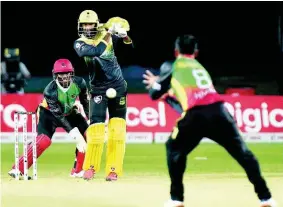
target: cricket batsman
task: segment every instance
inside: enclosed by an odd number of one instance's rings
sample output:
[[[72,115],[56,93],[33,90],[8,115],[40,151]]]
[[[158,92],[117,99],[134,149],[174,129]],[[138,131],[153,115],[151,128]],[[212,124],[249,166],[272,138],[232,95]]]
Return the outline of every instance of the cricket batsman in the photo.
[[[71,63],[68,59],[60,59],[55,62],[52,72],[54,80],[51,81],[46,87],[43,94],[44,98],[37,108],[37,135],[36,139],[37,157],[40,157],[45,150],[50,146],[52,137],[57,127],[62,127],[76,142],[76,155],[75,168],[72,174],[73,177],[82,177],[83,174],[82,167],[85,155],[86,146],[86,142],[84,137],[88,124],[86,120],[78,110],[77,106],[74,104],[78,97],[84,109],[85,114],[88,118],[89,108],[88,91],[86,83],[84,79],[80,77],[74,76],[74,69]],[[28,150],[28,168],[30,168],[33,162],[32,153],[32,145],[29,143]],[[24,169],[23,156],[21,156],[19,160],[19,167],[20,175],[23,175]],[[15,177],[15,166],[13,166],[11,171],[8,173],[11,177]]]
[[[122,175],[124,155],[125,155],[126,129],[126,119],[127,93],[127,84],[123,77],[120,65],[119,65],[114,51],[117,45],[125,44],[132,48],[132,40],[127,34],[129,27],[128,21],[119,17],[114,17],[108,20],[107,24],[101,24],[95,11],[90,10],[86,10],[80,13],[78,21],[78,34],[80,38],[74,42],[74,48],[79,57],[83,58],[89,71],[90,83],[90,125],[86,132],[87,142],[87,149],[85,159],[83,166],[83,170],[85,170],[84,179],[88,180],[93,178],[95,174],[100,170],[101,160],[105,138],[105,129],[106,114],[107,108],[109,113],[108,136],[106,158],[106,181],[115,181],[118,177]]]
[[[184,207],[184,193],[183,178],[186,166],[187,156],[200,142],[203,137],[208,137],[213,140],[226,149],[231,156],[240,164],[245,171],[250,182],[254,185],[254,189],[260,201],[260,207],[276,207],[275,203],[267,186],[266,182],[261,174],[259,163],[253,153],[249,150],[244,142],[233,118],[225,107],[223,101],[214,88],[210,75],[206,70],[195,58],[198,51],[196,38],[190,35],[184,35],[177,38],[175,46],[176,59],[173,64],[165,63],[161,66],[161,72],[159,78],[148,71],[144,75],[144,82],[149,90],[150,95],[153,100],[162,98],[179,112],[181,108],[182,114],[166,143],[167,161],[171,183],[170,191],[171,199],[163,206],[168,207]]]

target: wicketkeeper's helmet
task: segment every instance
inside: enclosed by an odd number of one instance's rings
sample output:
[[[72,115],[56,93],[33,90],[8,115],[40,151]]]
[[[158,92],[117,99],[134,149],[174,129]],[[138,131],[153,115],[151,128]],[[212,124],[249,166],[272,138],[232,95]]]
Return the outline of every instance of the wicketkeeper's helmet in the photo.
[[[54,64],[52,72],[53,74],[53,78],[58,81],[61,86],[65,88],[69,87],[70,84],[74,75],[74,69],[71,62],[67,59],[58,59]]]

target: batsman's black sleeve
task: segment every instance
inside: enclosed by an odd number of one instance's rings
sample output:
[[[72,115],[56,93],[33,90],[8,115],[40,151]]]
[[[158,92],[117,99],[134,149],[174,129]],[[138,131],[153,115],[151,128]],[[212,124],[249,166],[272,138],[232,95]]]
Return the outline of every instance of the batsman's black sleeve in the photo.
[[[88,90],[86,82],[83,78],[80,78],[79,83],[79,87],[81,90],[79,96],[80,101],[83,107],[85,113],[88,119],[89,119],[89,105]]]
[[[56,118],[62,125],[63,128],[68,132],[72,130],[72,128],[70,124],[65,117],[60,106],[58,102],[58,96],[57,91],[55,87],[51,87],[51,85],[57,85],[55,84],[49,84],[44,91],[44,97],[48,105],[49,110]]]
[[[107,46],[107,44],[106,42],[102,40],[97,46],[90,45],[85,43],[85,42],[78,40],[74,42],[74,48],[77,53],[79,57],[89,56],[91,57],[96,56],[100,56],[105,50]]]
[[[115,35],[112,35],[112,39],[114,47],[115,48],[120,48],[133,49],[134,47],[134,45],[132,39],[130,37],[124,38],[120,38]]]

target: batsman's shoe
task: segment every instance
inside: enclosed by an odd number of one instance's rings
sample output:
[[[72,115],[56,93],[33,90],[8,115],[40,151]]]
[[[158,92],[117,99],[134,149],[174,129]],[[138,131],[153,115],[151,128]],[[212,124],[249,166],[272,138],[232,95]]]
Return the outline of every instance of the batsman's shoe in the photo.
[[[260,201],[260,207],[276,207],[277,206],[275,200],[274,200],[271,198],[267,200],[264,200]]]
[[[15,170],[17,169],[13,169],[9,171],[8,174],[10,176],[13,178],[16,178],[17,171]],[[24,179],[22,177],[23,175],[19,170],[18,172],[21,180],[22,179]],[[28,176],[28,180],[31,180],[31,178],[32,177]]]
[[[114,172],[110,172],[108,176],[106,177],[106,181],[116,181],[118,177],[118,175]]]
[[[168,201],[164,204],[164,207],[184,207],[184,203],[181,201],[170,200]]]
[[[93,179],[95,174],[95,170],[94,169],[90,169],[88,170],[87,170],[83,172],[83,176],[82,176],[84,180],[89,180]]]

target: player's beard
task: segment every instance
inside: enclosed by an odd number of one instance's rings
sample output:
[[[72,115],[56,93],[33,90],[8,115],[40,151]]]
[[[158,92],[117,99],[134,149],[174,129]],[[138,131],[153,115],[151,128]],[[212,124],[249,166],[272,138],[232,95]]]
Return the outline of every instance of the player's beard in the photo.
[[[70,86],[70,80],[64,80],[60,82],[58,83],[60,83],[62,87],[67,88]]]
[[[60,85],[64,88],[68,88],[70,86],[71,82],[71,74],[62,74],[61,76],[59,73],[57,78]]]
[[[91,28],[93,29],[84,29],[84,36],[87,38],[91,38],[89,39],[93,38],[94,38],[94,37],[97,33],[97,32],[96,28]]]

